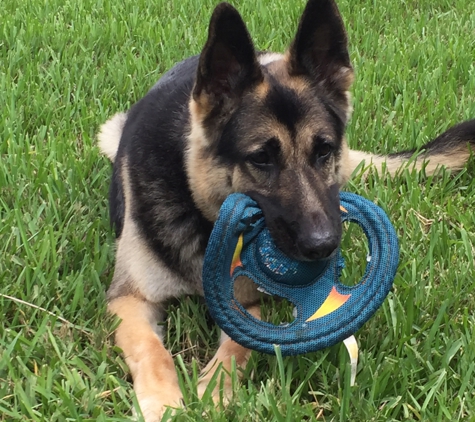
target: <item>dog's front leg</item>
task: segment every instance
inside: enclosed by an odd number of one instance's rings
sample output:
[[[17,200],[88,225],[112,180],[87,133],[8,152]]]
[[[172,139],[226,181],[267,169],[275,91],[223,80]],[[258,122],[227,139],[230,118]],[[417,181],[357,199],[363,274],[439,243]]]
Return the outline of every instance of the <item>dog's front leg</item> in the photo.
[[[165,348],[158,334],[157,321],[162,311],[158,306],[144,299],[140,299],[133,296],[123,296],[110,301],[108,307],[110,312],[118,316],[121,320],[115,334],[117,344],[123,351],[127,363],[132,373],[134,388],[141,410],[146,422],[160,421],[167,406],[172,407],[177,407],[181,405],[182,394],[179,387],[177,375],[171,355]]]
[[[240,369],[245,369],[250,356],[251,351],[232,340],[223,332],[221,332],[220,345],[215,355],[202,371],[198,387],[198,393],[201,398],[203,396],[208,386],[216,371],[220,369],[221,373],[217,379],[217,384],[212,393],[213,399],[216,404],[220,401],[221,394],[225,403],[231,399],[233,392],[231,373],[233,364],[232,360],[235,359],[236,366]],[[260,306],[254,306],[252,307],[245,307],[247,311],[257,318],[260,318]],[[242,371],[237,373],[241,377]]]
[[[221,332],[220,345],[215,355],[203,370],[198,387],[198,395],[202,397],[214,375],[217,370],[222,370],[221,374],[217,377],[217,384],[212,393],[215,403],[219,402],[221,394],[225,403],[232,397],[233,389],[231,375],[234,357],[236,365],[239,369],[244,369],[246,366],[250,357],[251,351],[232,340],[223,332]],[[261,319],[260,304],[262,294],[257,290],[257,286],[249,279],[245,277],[241,277],[236,280],[234,288],[234,293],[236,298],[247,311],[257,319]],[[243,371],[239,371],[237,376],[241,377]]]

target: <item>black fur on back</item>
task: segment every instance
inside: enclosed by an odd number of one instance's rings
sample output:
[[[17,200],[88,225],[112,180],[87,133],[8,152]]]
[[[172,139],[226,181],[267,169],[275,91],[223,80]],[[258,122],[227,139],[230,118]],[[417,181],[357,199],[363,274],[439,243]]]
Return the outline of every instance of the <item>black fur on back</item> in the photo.
[[[146,96],[133,106],[128,113],[115,163],[110,193],[111,220],[115,225],[117,237],[122,234],[124,214],[124,197],[121,170],[126,160],[132,200],[131,215],[149,246],[164,262],[169,268],[187,280],[195,271],[186,264],[194,253],[203,255],[213,224],[204,218],[193,202],[185,170],[184,156],[185,138],[189,124],[188,102],[193,85],[199,56],[194,56],[179,63],[162,77]]]

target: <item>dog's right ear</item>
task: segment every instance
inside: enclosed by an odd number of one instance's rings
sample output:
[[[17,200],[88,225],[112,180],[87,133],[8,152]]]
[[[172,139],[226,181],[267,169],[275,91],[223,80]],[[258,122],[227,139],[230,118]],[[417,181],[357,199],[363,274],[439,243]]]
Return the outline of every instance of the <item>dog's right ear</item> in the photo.
[[[244,91],[262,80],[262,76],[251,38],[239,13],[234,7],[226,3],[221,3],[215,9],[210,21],[208,38],[200,57],[195,85],[193,92],[193,98],[206,114],[219,115],[229,114],[237,105]]]

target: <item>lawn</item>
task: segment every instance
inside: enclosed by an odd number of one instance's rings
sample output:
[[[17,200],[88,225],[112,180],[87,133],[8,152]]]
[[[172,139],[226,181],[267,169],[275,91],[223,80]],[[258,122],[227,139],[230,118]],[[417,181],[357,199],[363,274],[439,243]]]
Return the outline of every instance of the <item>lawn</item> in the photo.
[[[0,309],[0,421],[129,421],[135,401],[123,356],[113,345],[111,333],[117,323],[106,315],[105,292],[113,273],[114,239],[108,221],[107,194],[111,168],[96,146],[97,127],[115,112],[127,109],[174,63],[201,50],[214,2],[207,0],[143,0],[127,1],[1,0],[0,5]],[[349,386],[349,360],[343,345],[303,356],[283,359],[255,353],[229,407],[215,409],[208,400],[196,401],[196,374],[215,351],[218,335],[200,300],[188,297],[170,305],[166,342],[174,354],[188,409],[169,420],[190,421],[475,421],[475,280],[474,276],[475,236],[475,166],[472,160],[467,169],[456,175],[445,172],[430,178],[406,171],[395,179],[374,174],[367,178],[355,177],[345,189],[367,196],[387,211],[399,234],[401,251],[400,264],[394,287],[381,309],[356,335],[361,349],[356,386]],[[347,132],[351,147],[384,153],[419,146],[457,122],[475,117],[475,10],[471,0],[338,1],[348,32],[356,79],[353,89],[355,111]],[[304,2],[256,0],[236,2],[259,49],[283,51],[291,40]],[[357,250],[348,254],[352,272],[362,271]]]

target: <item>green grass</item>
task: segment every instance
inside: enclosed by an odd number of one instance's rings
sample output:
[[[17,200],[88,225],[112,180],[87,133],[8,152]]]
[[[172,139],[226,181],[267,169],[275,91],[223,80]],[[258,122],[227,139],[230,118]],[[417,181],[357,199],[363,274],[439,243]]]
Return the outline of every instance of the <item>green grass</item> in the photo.
[[[130,106],[176,61],[201,51],[213,2],[203,0],[111,2],[107,1],[5,0],[0,2],[0,107],[0,222],[0,421],[117,421],[130,419],[134,398],[126,366],[110,335],[115,323],[105,313],[105,293],[113,269],[113,237],[108,224],[107,195],[110,167],[95,145],[95,132],[109,116]],[[215,350],[218,335],[200,300],[186,298],[169,308],[167,343],[174,353],[188,408],[177,416],[175,421],[402,421],[475,421],[475,311],[474,246],[475,167],[473,161],[463,173],[430,178],[407,172],[393,180],[375,175],[367,179],[355,178],[347,188],[373,200],[388,212],[400,236],[401,261],[394,289],[376,315],[356,334],[361,348],[356,387],[349,387],[348,357],[342,345],[300,357],[283,359],[254,353],[241,386],[236,384],[236,397],[226,409],[214,409],[208,398],[198,403],[195,390],[198,371]],[[471,0],[338,1],[349,32],[352,59],[357,75],[353,90],[355,111],[347,133],[352,148],[385,152],[421,145],[456,122],[475,117],[475,12]],[[237,2],[259,49],[284,50],[291,38],[304,2],[267,1]],[[361,270],[356,251],[352,268]]]

